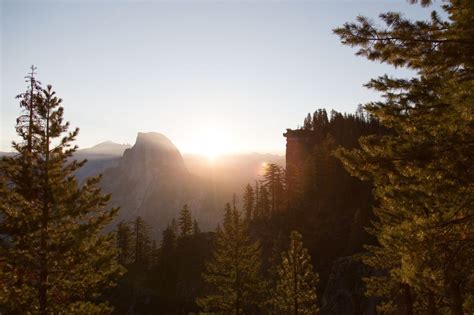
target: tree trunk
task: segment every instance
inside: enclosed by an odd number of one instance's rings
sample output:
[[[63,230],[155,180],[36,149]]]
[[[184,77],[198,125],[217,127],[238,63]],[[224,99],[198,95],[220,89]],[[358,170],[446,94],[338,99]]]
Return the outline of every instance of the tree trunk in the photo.
[[[49,211],[50,192],[49,187],[49,160],[50,156],[49,152],[50,148],[49,146],[50,126],[49,124],[50,120],[49,107],[48,109],[46,123],[46,141],[44,151],[45,158],[44,169],[44,187],[43,205],[41,223],[40,246],[40,263],[39,286],[39,310],[40,314],[45,315],[48,313],[47,307],[48,275],[47,239],[48,235]]]
[[[405,314],[408,315],[413,315],[413,305],[412,294],[410,286],[407,284],[403,284],[404,297],[405,303]]]
[[[293,242],[292,246],[293,250],[293,266],[294,286],[294,315],[298,315],[298,290],[297,281],[298,283],[297,274],[297,263],[296,250],[293,248],[295,248],[294,241],[291,242]]]
[[[434,293],[431,291],[429,291],[428,294],[428,309],[427,311],[428,315],[436,315],[436,311],[435,298]]]
[[[361,310],[360,299],[358,294],[357,293],[353,293],[355,294],[352,294],[353,314],[356,315],[363,315],[362,311]]]
[[[459,284],[453,281],[450,285],[450,289],[452,297],[451,312],[454,315],[462,315],[464,314],[463,309],[463,305],[462,307],[463,302],[460,290]]]

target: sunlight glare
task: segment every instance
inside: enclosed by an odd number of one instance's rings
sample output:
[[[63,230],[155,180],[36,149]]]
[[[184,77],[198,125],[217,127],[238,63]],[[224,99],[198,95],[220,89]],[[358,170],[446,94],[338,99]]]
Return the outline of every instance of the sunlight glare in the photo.
[[[232,140],[230,135],[223,130],[219,128],[209,128],[197,132],[193,140],[192,146],[190,150],[195,153],[206,157],[211,162],[215,162],[218,158],[224,154],[232,152]]]

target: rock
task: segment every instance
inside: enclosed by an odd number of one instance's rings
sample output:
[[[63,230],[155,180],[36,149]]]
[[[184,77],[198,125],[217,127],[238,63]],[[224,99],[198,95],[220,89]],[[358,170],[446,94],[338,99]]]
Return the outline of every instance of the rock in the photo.
[[[102,184],[105,191],[112,194],[112,204],[121,207],[118,220],[131,220],[137,216],[141,216],[150,227],[155,238],[160,238],[161,232],[172,219],[178,217],[179,211],[184,204],[188,204],[192,210],[195,218],[207,220],[208,216],[201,215],[206,192],[203,188],[198,178],[190,174],[187,170],[180,152],[176,147],[166,136],[153,132],[148,133],[138,133],[135,145],[131,148],[125,150],[122,158],[118,161],[118,165],[105,171]],[[206,225],[207,221],[202,223]]]

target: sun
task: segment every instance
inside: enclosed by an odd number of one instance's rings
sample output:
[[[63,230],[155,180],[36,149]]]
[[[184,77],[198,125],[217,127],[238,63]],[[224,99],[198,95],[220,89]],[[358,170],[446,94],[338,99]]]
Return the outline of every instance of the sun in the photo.
[[[223,130],[218,128],[206,128],[208,129],[203,129],[195,133],[195,138],[194,136],[191,150],[195,153],[201,155],[205,157],[211,162],[215,162],[219,157],[232,151],[232,137],[227,133]]]
[[[208,148],[203,153],[207,158],[210,162],[215,162],[215,160],[224,153],[221,152],[211,144],[210,145],[206,147]]]

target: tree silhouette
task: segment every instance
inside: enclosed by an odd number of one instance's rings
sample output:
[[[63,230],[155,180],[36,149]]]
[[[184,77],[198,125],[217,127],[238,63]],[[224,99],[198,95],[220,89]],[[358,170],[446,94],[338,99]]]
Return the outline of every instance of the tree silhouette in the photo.
[[[318,275],[313,272],[313,268],[311,264],[311,259],[306,249],[303,248],[302,237],[297,231],[291,231],[290,249],[286,252],[282,253],[282,260],[278,270],[278,278],[274,292],[273,302],[278,310],[286,314],[306,314],[310,315],[317,314],[318,310],[316,302],[316,291],[315,287],[318,282]]]
[[[72,160],[72,155],[76,149],[72,144],[78,134],[78,128],[68,133],[69,123],[63,121],[62,101],[50,86],[43,90],[31,74],[29,96],[21,96],[21,107],[27,107],[28,117],[26,126],[23,119],[18,119],[17,131],[22,142],[12,144],[18,155],[3,158],[0,164],[0,192],[1,236],[6,242],[1,248],[2,263],[0,269],[0,304],[4,306],[7,312],[48,314],[62,312],[73,313],[77,312],[96,313],[110,311],[109,307],[96,299],[101,290],[109,286],[122,270],[116,261],[117,253],[113,244],[115,236],[111,233],[104,233],[103,228],[111,222],[119,209],[106,209],[109,196],[103,195],[97,185],[101,177],[90,178],[80,187],[75,179],[73,173],[86,163]]]

